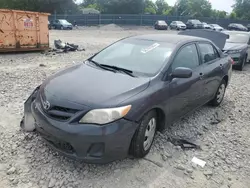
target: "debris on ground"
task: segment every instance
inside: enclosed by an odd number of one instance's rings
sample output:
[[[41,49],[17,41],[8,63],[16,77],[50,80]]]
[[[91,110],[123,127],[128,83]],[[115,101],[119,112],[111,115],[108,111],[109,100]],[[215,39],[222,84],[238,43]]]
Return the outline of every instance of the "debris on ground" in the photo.
[[[178,146],[179,146],[183,149],[200,149],[202,148],[198,145],[190,142],[184,139],[179,138],[169,137],[168,139],[173,145]]]
[[[79,46],[77,45],[63,42],[59,39],[60,40],[54,40],[54,44],[56,49],[58,50],[62,50],[62,52],[75,51],[85,51],[85,49],[79,49]]]
[[[192,162],[202,167],[203,168],[205,166],[206,162],[202,160],[197,158],[198,157],[193,157],[192,160]]]
[[[46,67],[46,65],[41,63],[39,66],[42,67]]]
[[[101,25],[100,29],[105,30],[121,31],[124,30],[123,28],[115,24],[110,24],[102,26]]]

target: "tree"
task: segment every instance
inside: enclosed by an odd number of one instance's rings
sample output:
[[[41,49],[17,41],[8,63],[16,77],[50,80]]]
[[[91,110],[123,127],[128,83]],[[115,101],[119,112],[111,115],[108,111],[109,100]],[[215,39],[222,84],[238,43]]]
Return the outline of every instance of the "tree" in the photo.
[[[200,17],[207,17],[211,16],[212,12],[212,8],[211,3],[207,0],[178,0],[175,6],[176,9],[179,16],[183,16]]]
[[[162,14],[168,10],[169,8],[169,6],[165,0],[157,0],[155,4],[157,8],[157,14]]]
[[[72,13],[78,11],[78,7],[75,3],[75,0],[0,0],[1,9],[2,8],[15,9],[31,11],[45,12],[52,13],[55,11],[58,13],[63,13],[66,11],[71,11]]]
[[[211,12],[212,16],[212,17],[217,18],[226,18],[227,16],[227,12],[223,11],[216,10],[212,10],[212,14]]]
[[[237,18],[237,14],[235,12],[231,12],[231,14],[229,16],[230,19],[236,19]]]
[[[250,0],[235,0],[235,4],[233,6],[233,12],[236,13],[236,16],[241,19],[244,19],[249,20],[250,18],[250,10],[249,12],[250,6]]]
[[[157,9],[155,4],[150,0],[146,0],[145,3],[144,7],[145,5],[144,13],[155,14],[157,13],[156,10]]]

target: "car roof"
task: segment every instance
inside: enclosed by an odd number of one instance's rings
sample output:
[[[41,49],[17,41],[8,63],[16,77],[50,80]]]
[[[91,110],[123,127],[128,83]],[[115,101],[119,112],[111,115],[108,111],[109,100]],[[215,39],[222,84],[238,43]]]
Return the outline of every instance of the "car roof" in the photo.
[[[144,35],[139,35],[131,37],[129,38],[144,40],[149,40],[161,42],[167,42],[173,44],[183,43],[195,41],[210,41],[204,38],[197,37],[185,35],[167,34],[146,34]]]

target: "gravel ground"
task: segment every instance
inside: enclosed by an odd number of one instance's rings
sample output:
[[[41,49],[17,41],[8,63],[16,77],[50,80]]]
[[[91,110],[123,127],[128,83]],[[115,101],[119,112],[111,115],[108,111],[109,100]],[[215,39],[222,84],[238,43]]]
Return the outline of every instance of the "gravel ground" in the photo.
[[[50,31],[51,46],[54,39],[60,39],[67,42],[76,43],[86,48],[86,51],[63,54],[55,54],[27,53],[0,55],[0,112],[1,116],[0,121],[0,187],[7,188],[11,187],[26,188],[45,188],[49,187],[62,188],[83,188],[87,187],[100,188],[120,188],[142,187],[177,188],[249,188],[250,182],[250,116],[247,116],[250,112],[250,84],[246,81],[250,79],[250,67],[248,64],[243,72],[234,71],[231,83],[227,90],[224,102],[219,108],[203,107],[173,125],[163,134],[158,133],[151,152],[145,159],[137,160],[131,158],[105,165],[91,165],[69,160],[52,151],[44,144],[43,140],[34,133],[24,133],[19,129],[19,124],[23,111],[23,103],[36,86],[42,82],[46,77],[61,69],[83,60],[112,42],[124,37],[136,34],[152,33],[165,31],[157,31],[147,28],[121,28],[110,25],[98,28],[82,28],[71,31]],[[200,145],[203,150],[184,150],[172,144],[166,139],[174,135],[190,140]],[[195,156],[207,162],[204,168],[193,165],[190,160]]]

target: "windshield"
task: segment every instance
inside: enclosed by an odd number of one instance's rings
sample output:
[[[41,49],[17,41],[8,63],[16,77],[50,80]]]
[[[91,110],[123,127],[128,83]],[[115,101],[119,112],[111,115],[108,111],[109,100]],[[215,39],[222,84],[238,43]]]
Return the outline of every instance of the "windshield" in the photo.
[[[179,21],[175,22],[178,24],[185,24],[183,22]]]
[[[71,24],[66,20],[60,20],[59,19],[60,23],[65,24]]]
[[[221,27],[219,25],[215,24],[210,24],[215,27]]]
[[[200,24],[202,23],[198,20],[192,20],[190,21],[194,24]]]
[[[249,39],[250,38],[248,34],[234,33],[227,33],[225,34],[229,34],[229,39],[226,40],[226,42],[231,43],[248,43]]]
[[[158,21],[159,24],[165,25],[167,23],[164,21]]]
[[[168,60],[175,46],[171,44],[149,40],[133,39],[125,39],[120,41],[113,44],[102,51],[92,58],[92,60],[100,64],[110,65],[126,69],[149,76],[155,75],[161,68],[164,64],[166,60]]]

